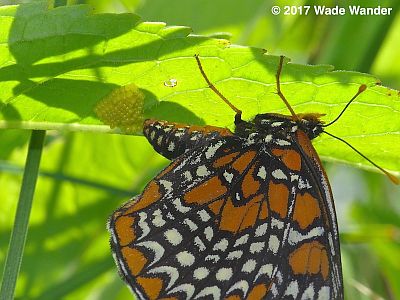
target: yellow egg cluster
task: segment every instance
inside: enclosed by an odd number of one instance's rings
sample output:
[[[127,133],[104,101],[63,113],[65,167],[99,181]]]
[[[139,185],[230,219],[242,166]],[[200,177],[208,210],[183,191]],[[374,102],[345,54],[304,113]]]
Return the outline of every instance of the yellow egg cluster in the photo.
[[[125,133],[136,133],[141,131],[142,129],[144,119],[143,115],[144,99],[144,95],[135,84],[130,84],[118,88],[114,90],[100,101],[96,106],[94,110],[99,119],[105,124],[109,125],[112,129],[118,127]]]

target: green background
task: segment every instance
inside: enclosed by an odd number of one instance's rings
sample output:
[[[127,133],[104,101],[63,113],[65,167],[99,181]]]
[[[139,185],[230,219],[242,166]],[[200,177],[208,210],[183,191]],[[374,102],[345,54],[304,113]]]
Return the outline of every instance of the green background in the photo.
[[[28,238],[16,292],[16,299],[127,299],[130,293],[119,278],[108,247],[108,236],[104,225],[111,212],[133,195],[140,193],[143,186],[168,162],[155,153],[143,137],[84,132],[48,131],[31,216]],[[95,12],[136,12],[144,20],[191,27],[195,33],[225,37],[235,44],[264,48],[274,55],[286,55],[296,63],[331,64],[338,69],[359,71],[374,74],[388,87],[400,89],[400,38],[400,18],[398,1],[379,1],[379,5],[393,7],[394,14],[383,17],[356,17],[347,15],[340,17],[292,16],[274,16],[269,12],[273,5],[285,5],[322,4],[322,1],[216,1],[155,0],[141,1],[86,1],[92,5]],[[340,227],[346,299],[400,299],[400,200],[399,188],[390,183],[386,177],[335,163],[326,163],[326,168],[332,184]],[[0,267],[3,266],[12,226],[19,192],[29,136],[29,131],[8,129],[0,132]],[[363,1],[363,5],[377,6],[377,1]],[[80,4],[84,1],[68,1],[68,5]],[[357,1],[338,1],[342,6]],[[323,1],[325,5],[334,5],[337,1]],[[56,5],[65,5],[67,1],[56,1]],[[0,1],[0,4],[16,4],[12,2]]]

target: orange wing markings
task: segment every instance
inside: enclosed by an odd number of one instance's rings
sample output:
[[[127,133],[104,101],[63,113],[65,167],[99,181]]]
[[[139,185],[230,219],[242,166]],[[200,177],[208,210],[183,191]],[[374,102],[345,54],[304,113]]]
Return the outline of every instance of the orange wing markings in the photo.
[[[240,226],[239,231],[241,231],[247,228],[251,227],[255,225],[258,217],[260,209],[260,205],[262,205],[264,201],[263,200],[264,196],[262,195],[258,195],[253,198],[246,206],[248,207],[247,211],[243,218],[242,223]]]
[[[135,203],[124,212],[124,216],[125,215],[138,211],[147,207],[159,200],[161,196],[158,183],[157,182],[153,180],[148,184],[143,193]]]
[[[281,158],[282,161],[286,166],[287,167],[292,170],[299,171],[301,170],[301,156],[295,150],[289,149],[280,149],[276,148],[272,150],[273,154]]]
[[[277,213],[278,213],[281,218],[286,218],[288,210],[288,205],[289,191],[286,185],[284,184],[279,184],[281,183],[276,184],[272,182],[270,182],[268,189],[268,196],[270,207],[270,209]]]
[[[221,157],[214,161],[216,162],[213,163],[213,167],[216,168],[227,165],[228,164],[232,162],[239,154],[239,152],[234,152]]]
[[[320,159],[313,146],[307,136],[303,131],[299,130],[295,132],[299,144],[304,152],[311,160],[315,166],[316,172],[321,172],[321,176],[322,176],[321,180],[325,179],[326,187],[324,185],[324,191],[326,195],[331,195],[327,197],[330,198],[332,208],[334,211],[333,197],[331,187],[329,183],[327,175],[323,167]],[[321,206],[323,217],[324,215],[325,224],[328,228],[332,228],[335,232],[335,225],[330,222],[329,214],[334,214],[336,213],[328,210],[329,206],[325,205]],[[320,193],[321,197],[325,198],[325,196]]]
[[[261,284],[259,284],[253,287],[247,296],[247,300],[248,299],[256,300],[261,299],[259,300],[264,299],[267,294],[268,290],[269,292],[270,287],[267,287],[267,285],[263,283]]]
[[[128,247],[122,247],[121,252],[124,259],[124,260],[128,266],[129,269],[134,276],[136,276],[141,272],[145,265],[146,265],[147,261],[146,257],[144,256],[142,252],[136,249]]]
[[[256,194],[260,187],[260,183],[256,180],[254,179],[254,175],[253,175],[255,167],[254,165],[253,165],[244,177],[242,183],[242,190],[244,198],[246,198],[246,199],[252,195]]]
[[[259,215],[259,219],[262,220],[267,219],[269,215],[268,206],[267,202],[264,200],[263,202],[262,200],[261,206],[261,210]]]
[[[220,199],[216,201],[214,201],[208,205],[209,209],[216,215],[218,215],[219,214],[224,203],[225,199],[223,198],[224,199]]]
[[[321,274],[324,280],[327,280],[329,273],[329,263],[328,256],[327,252],[325,248],[320,242],[316,241],[305,243],[293,251],[289,256],[289,264],[291,267],[294,274],[301,274],[303,275],[310,274],[314,275]]]
[[[192,203],[201,204],[208,203],[217,198],[221,196],[227,192],[227,189],[222,183],[218,176],[214,176],[209,179],[196,187],[190,190],[184,197],[184,199],[187,203],[192,204]]]
[[[257,152],[255,151],[248,151],[244,153],[241,156],[236,159],[232,165],[233,168],[241,173],[244,171],[251,162],[256,155]]]
[[[319,207],[319,201],[313,197],[308,193],[298,194],[296,196],[293,218],[299,225],[301,229],[305,229],[313,223],[313,221],[321,216],[321,211]]]
[[[147,297],[152,300],[158,299],[160,293],[163,288],[163,282],[160,278],[154,277],[156,278],[137,277],[136,280],[137,282],[145,292]]]
[[[242,300],[242,298],[240,296],[236,295],[231,295],[223,299],[228,300]]]
[[[117,235],[121,246],[125,246],[132,242],[136,239],[135,229],[131,226],[135,223],[135,219],[134,217],[126,216],[121,216],[117,218],[116,217],[114,227],[115,225],[115,231]]]
[[[223,207],[221,214],[221,218],[220,222],[219,229],[235,233],[249,227],[254,226],[255,223],[258,216],[259,209],[263,199],[263,195],[256,196],[244,205],[236,206],[233,203],[231,198],[229,197]]]

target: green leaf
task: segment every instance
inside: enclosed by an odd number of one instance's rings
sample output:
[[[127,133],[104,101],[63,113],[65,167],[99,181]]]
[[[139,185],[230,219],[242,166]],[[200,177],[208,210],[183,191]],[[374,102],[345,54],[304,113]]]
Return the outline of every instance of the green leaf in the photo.
[[[59,129],[108,132],[116,132],[101,122],[93,111],[97,103],[116,88],[134,83],[145,95],[143,116],[200,125],[207,124],[232,128],[234,114],[207,86],[200,74],[193,56],[199,54],[205,70],[210,79],[225,96],[244,112],[243,119],[251,119],[256,113],[275,112],[289,114],[277,94],[275,75],[279,57],[268,55],[261,49],[231,45],[225,40],[192,35],[187,27],[167,26],[163,23],[140,22],[137,16],[130,14],[104,14],[90,15],[88,6],[60,7],[47,11],[46,4],[34,4],[24,5],[0,8],[0,53],[0,128]],[[284,66],[281,79],[283,92],[297,113],[314,112],[325,113],[324,121],[333,120],[356,92],[361,83],[369,87],[350,107],[339,121],[330,127],[327,131],[346,140],[368,157],[389,170],[400,172],[400,102],[398,92],[376,84],[380,81],[371,75],[344,71],[333,71],[333,67],[324,65],[314,66],[288,63]],[[323,136],[314,141],[318,151],[323,158],[370,167],[368,163],[345,145],[327,136]],[[173,87],[169,84],[173,78],[177,84]]]

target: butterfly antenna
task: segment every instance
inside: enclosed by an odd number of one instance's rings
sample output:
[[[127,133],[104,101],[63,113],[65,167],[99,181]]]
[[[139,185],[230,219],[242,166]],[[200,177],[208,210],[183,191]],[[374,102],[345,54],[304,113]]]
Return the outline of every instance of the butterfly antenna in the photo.
[[[400,184],[400,180],[392,174],[387,171],[375,163],[359,151],[353,146],[349,143],[341,138],[338,137],[324,130],[323,132],[332,137],[344,143],[369,162],[384,173],[393,183],[398,185]]]
[[[237,108],[223,95],[222,94],[210,81],[205,73],[199,58],[199,55],[197,54],[194,56],[196,60],[200,71],[203,77],[207,83],[210,89],[216,93],[231,109],[235,111],[236,114],[235,119],[235,123],[242,121],[241,118],[242,111]]]
[[[322,127],[327,127],[331,125],[337,121],[342,115],[353,101],[363,92],[366,90],[367,86],[364,84],[362,84],[359,88],[359,90],[358,91],[346,105],[340,113],[334,120],[327,124],[322,125]]]
[[[280,77],[284,61],[284,56],[280,56],[280,60],[277,71],[276,76],[277,91],[277,95],[281,98],[290,112],[292,116],[295,121],[300,121],[299,117],[297,115],[294,111],[285,97],[281,91],[280,84]]]

